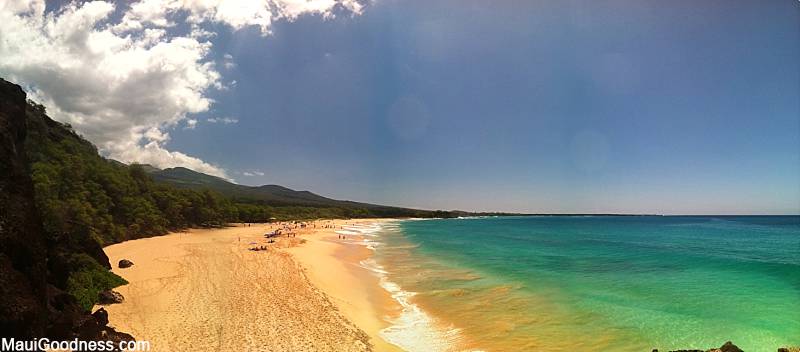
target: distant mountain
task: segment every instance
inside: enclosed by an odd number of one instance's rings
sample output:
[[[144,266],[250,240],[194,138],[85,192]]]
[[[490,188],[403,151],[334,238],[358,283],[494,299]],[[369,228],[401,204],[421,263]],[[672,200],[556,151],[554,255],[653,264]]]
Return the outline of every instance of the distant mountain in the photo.
[[[238,222],[266,222],[274,220],[302,220],[323,218],[386,217],[453,217],[449,212],[417,210],[335,200],[304,191],[296,191],[279,186],[248,187],[183,168],[160,170],[149,165],[129,165],[101,157],[94,145],[82,137],[69,126],[51,119],[42,105],[29,100],[21,87],[0,78],[0,332],[26,341],[40,336],[56,340],[78,339],[90,341],[99,339],[117,341],[132,337],[108,327],[106,313],[90,313],[102,292],[126,283],[124,279],[114,274],[103,246],[128,240],[159,235],[191,227],[213,227]]]
[[[158,182],[168,183],[178,187],[198,190],[203,189],[210,189],[218,192],[238,202],[243,202],[273,206],[332,207],[350,209],[365,209],[375,212],[384,212],[388,215],[399,216],[417,216],[421,215],[432,216],[430,211],[403,208],[327,198],[308,191],[297,191],[278,185],[248,186],[236,184],[221,178],[201,173],[182,167],[170,168],[161,170],[145,165],[152,178]],[[441,211],[441,216],[446,217],[446,213]]]

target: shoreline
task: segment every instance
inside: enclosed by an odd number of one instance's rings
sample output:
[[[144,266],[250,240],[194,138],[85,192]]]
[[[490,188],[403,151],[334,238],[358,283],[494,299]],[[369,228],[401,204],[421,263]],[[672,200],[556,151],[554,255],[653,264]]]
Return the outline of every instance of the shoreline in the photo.
[[[396,268],[386,260],[393,255],[387,253],[391,250],[391,236],[399,236],[404,237],[398,223],[383,223],[377,228],[344,227],[357,232],[364,232],[362,237],[378,237],[377,241],[363,239],[370,242],[365,245],[371,249],[369,257],[359,262],[358,266],[365,269],[377,278],[378,285],[384,293],[390,295],[394,306],[398,307],[399,312],[387,318],[389,326],[381,330],[379,334],[381,338],[407,351],[461,351],[472,350],[467,343],[466,337],[454,323],[445,318],[445,314],[439,315],[433,314],[414,298],[419,293],[410,291],[396,282]]]
[[[375,258],[377,249],[386,244],[380,237],[386,235],[391,223],[407,219],[361,219],[345,221],[342,226],[323,232],[321,236],[308,237],[308,242],[301,246],[293,247],[287,250],[305,268],[312,283],[324,291],[348,319],[352,321],[369,335],[377,351],[456,351],[469,350],[466,337],[452,324],[422,308],[413,298],[416,293],[406,291],[390,279],[391,268],[386,268]],[[345,239],[341,239],[338,235],[344,235]]]
[[[359,265],[373,252],[361,243],[363,236],[349,235],[339,243],[334,231],[344,225],[383,222],[387,219],[361,219],[356,220],[316,220],[304,228],[289,229],[295,236],[276,238],[275,243],[268,243],[263,234],[288,224],[255,224],[248,226],[240,224],[220,229],[197,229],[119,243],[104,248],[115,273],[128,280],[130,284],[115,288],[126,298],[123,303],[103,306],[109,313],[110,324],[119,330],[130,333],[138,340],[150,341],[154,351],[191,349],[204,346],[224,351],[259,349],[317,351],[402,351],[399,347],[385,341],[379,333],[390,325],[387,320],[400,314],[399,304],[380,286],[378,277]],[[135,266],[121,269],[116,265],[121,258],[133,261]],[[264,251],[252,251],[247,248],[263,246],[269,248]]]
[[[312,284],[324,291],[341,312],[369,335],[376,351],[403,351],[402,349],[382,338],[379,333],[390,325],[386,319],[399,315],[401,308],[388,292],[381,287],[379,279],[360,264],[373,256],[373,251],[363,244],[364,238],[362,234],[340,229],[326,229],[315,236],[309,236],[303,246],[292,247],[287,250],[306,270]],[[359,219],[345,221],[341,226],[381,223],[394,219]],[[337,233],[345,233],[345,240],[338,238]]]

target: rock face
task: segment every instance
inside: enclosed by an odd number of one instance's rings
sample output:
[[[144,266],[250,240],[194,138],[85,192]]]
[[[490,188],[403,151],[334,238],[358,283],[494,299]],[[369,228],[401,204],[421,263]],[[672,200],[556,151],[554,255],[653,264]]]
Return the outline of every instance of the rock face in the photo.
[[[100,292],[98,302],[99,304],[104,305],[115,304],[124,302],[124,297],[119,293],[115,291],[111,290]]]
[[[47,267],[46,263],[47,245],[39,217],[34,204],[33,187],[29,174],[29,167],[24,146],[26,135],[26,96],[20,87],[0,79],[0,209],[4,209],[0,214],[0,331],[9,332],[15,336],[28,338],[42,335],[47,325],[47,296]]]
[[[123,259],[118,262],[118,267],[121,268],[126,268],[130,267],[134,265],[134,263],[126,259]]]
[[[30,340],[34,338],[100,340],[133,340],[130,335],[118,332],[107,326],[107,316],[102,313],[91,315],[82,308],[73,296],[61,290],[70,272],[68,266],[63,265],[65,254],[82,253],[90,256],[106,267],[110,268],[108,260],[99,244],[93,241],[70,243],[59,242],[54,235],[45,233],[34,200],[34,190],[30,175],[30,166],[26,156],[25,141],[27,132],[26,117],[31,107],[26,100],[26,93],[18,86],[0,78],[0,210],[0,293],[0,330],[2,336]]]
[[[669,352],[744,352],[730,341],[728,341],[720,347],[707,350],[692,349],[678,350],[674,350]],[[652,352],[658,352],[658,349],[653,349]]]

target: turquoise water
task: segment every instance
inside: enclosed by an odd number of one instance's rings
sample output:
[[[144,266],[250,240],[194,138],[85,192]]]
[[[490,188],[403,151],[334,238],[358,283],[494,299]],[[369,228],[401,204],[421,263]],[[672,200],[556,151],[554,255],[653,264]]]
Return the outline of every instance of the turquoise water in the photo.
[[[411,300],[436,319],[439,327],[459,331],[461,336],[449,342],[464,348],[504,350],[511,348],[547,351],[573,350],[649,351],[653,348],[711,348],[731,340],[746,351],[776,351],[779,346],[800,345],[800,216],[788,217],[520,217],[405,221],[384,230],[375,257],[387,273],[387,278],[407,291],[416,293]]]

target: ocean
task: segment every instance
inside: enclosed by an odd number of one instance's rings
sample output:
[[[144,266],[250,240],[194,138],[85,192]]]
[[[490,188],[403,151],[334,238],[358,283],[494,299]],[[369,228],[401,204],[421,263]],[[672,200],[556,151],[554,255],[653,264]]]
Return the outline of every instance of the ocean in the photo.
[[[642,351],[717,347],[730,340],[747,352],[776,351],[779,346],[800,345],[800,216],[540,216],[394,221],[367,231],[367,244],[376,251],[372,257],[361,264],[381,277],[381,284],[404,307],[400,316],[390,318],[392,325],[380,333],[384,339],[409,351],[483,350],[488,351]]]

